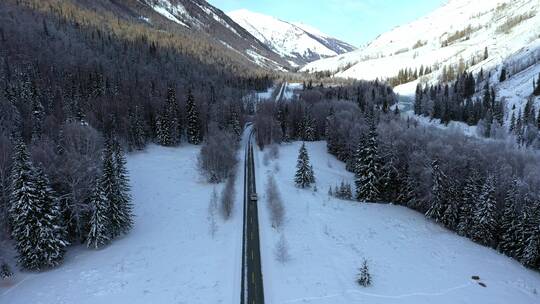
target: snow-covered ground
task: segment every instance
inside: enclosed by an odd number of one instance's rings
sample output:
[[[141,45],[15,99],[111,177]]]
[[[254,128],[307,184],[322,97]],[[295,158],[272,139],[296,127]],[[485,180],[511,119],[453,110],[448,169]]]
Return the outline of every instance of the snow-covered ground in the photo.
[[[484,303],[496,304],[519,303],[540,303],[540,274],[527,269],[518,263],[492,250],[475,244],[428,221],[420,214],[403,207],[342,201],[327,196],[328,187],[345,180],[352,182],[353,176],[345,171],[344,165],[326,152],[325,142],[307,143],[317,182],[318,192],[296,189],[293,183],[297,155],[300,143],[280,146],[279,160],[269,162],[265,167],[263,152],[256,153],[258,189],[264,189],[268,174],[274,175],[286,208],[286,221],[283,228],[289,247],[290,261],[284,264],[277,262],[274,255],[274,249],[281,233],[271,228],[268,211],[264,205],[260,207],[264,282],[267,302],[272,304],[297,303],[329,304],[372,303],[404,303],[425,304]],[[368,259],[374,286],[367,288],[360,287],[354,282],[363,258]],[[470,278],[476,274],[487,287],[483,287]],[[266,204],[264,195],[260,190],[261,204]]]
[[[37,274],[29,273],[17,273],[14,280],[0,285],[0,304],[51,304],[146,303],[239,303],[241,270],[242,204],[236,203],[233,218],[224,223],[218,213],[216,217],[218,229],[214,238],[211,237],[208,216],[208,207],[213,188],[199,177],[196,166],[199,148],[192,146],[173,148],[151,146],[145,152],[129,155],[128,160],[136,217],[134,229],[126,236],[113,242],[110,246],[98,251],[90,250],[83,247],[70,249],[64,264],[57,269]],[[242,198],[243,176],[238,175],[236,199],[240,202]],[[218,195],[222,186],[217,186]]]

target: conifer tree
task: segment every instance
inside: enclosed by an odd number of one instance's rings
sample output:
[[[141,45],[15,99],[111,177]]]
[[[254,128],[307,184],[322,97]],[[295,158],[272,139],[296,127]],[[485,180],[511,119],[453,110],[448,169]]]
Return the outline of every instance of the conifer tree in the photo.
[[[12,272],[10,267],[6,262],[2,262],[1,266],[0,267],[0,279],[7,279],[13,276],[13,272]]]
[[[113,146],[114,154],[114,159],[115,177],[117,185],[117,200],[118,220],[117,231],[121,234],[125,234],[129,232],[133,225],[133,209],[131,201],[129,179],[127,168],[127,162],[122,148],[119,143],[115,141]],[[113,228],[114,229],[115,222],[112,220]]]
[[[445,190],[447,186],[447,177],[440,168],[439,162],[437,159],[432,162],[431,166],[432,170],[432,176],[433,184],[431,190],[431,203],[430,207],[426,213],[426,216],[436,221],[437,222],[441,222],[444,214],[448,206],[448,198]]]
[[[190,144],[199,145],[202,141],[202,134],[201,123],[198,110],[195,101],[194,97],[189,90],[186,103],[186,112],[187,118],[186,116],[187,124],[186,129],[187,135],[187,139]]]
[[[517,248],[521,245],[519,244],[518,225],[518,214],[516,209],[518,196],[517,189],[517,181],[515,178],[505,196],[504,207],[503,213],[500,221],[501,223],[500,227],[501,235],[498,246],[498,250],[508,256],[512,257],[515,255]]]
[[[396,202],[401,205],[406,206],[410,208],[414,208],[416,204],[416,185],[415,180],[411,177],[408,168],[408,164],[403,173],[400,177],[401,181],[401,185],[399,193]]]
[[[540,73],[536,82],[536,87],[534,89],[533,94],[536,96],[540,96]]]
[[[18,254],[18,262],[22,268],[35,271],[56,266],[62,261],[65,249],[68,244],[64,232],[64,228],[61,222],[62,217],[58,203],[49,185],[48,179],[41,170],[36,171],[30,160],[25,144],[21,141],[17,143],[11,177],[12,182],[9,213],[12,227],[12,234]]]
[[[388,162],[383,165],[383,173],[380,179],[378,188],[380,189],[380,199],[385,202],[392,203],[396,202],[402,187],[401,182],[399,171],[397,169],[395,163],[396,161],[394,156],[391,156]]]
[[[482,182],[480,175],[476,169],[472,169],[470,173],[465,182],[465,185],[462,191],[461,196],[461,202],[459,210],[459,222],[457,227],[457,231],[461,236],[470,237],[473,228],[474,220],[474,212],[478,196],[481,191]]]
[[[315,181],[313,169],[310,163],[309,156],[304,142],[300,149],[296,168],[297,170],[295,176],[295,183],[297,187],[303,188],[310,187]]]
[[[495,197],[495,182],[494,177],[491,175],[486,178],[479,197],[476,203],[473,215],[473,219],[474,223],[472,228],[471,237],[472,240],[487,246],[492,245],[496,239],[496,233],[498,228],[497,217],[497,209]]]
[[[360,272],[357,279],[357,283],[362,286],[365,287],[367,287],[371,285],[372,284],[371,275],[367,264],[367,260],[364,259],[362,266],[360,269]]]
[[[24,268],[30,270],[38,270],[42,267],[40,262],[35,251],[40,233],[36,227],[39,218],[40,206],[33,165],[30,161],[26,146],[21,140],[16,144],[11,175],[11,187],[9,216],[11,220],[12,235],[18,254],[18,263]]]
[[[130,150],[142,150],[146,145],[145,131],[139,108],[138,106],[135,106],[135,109],[129,113],[129,132],[128,136],[129,142],[129,146]]]
[[[316,136],[315,123],[309,110],[307,110],[304,116],[302,124],[302,140],[305,141],[314,141],[316,140]]]
[[[102,176],[100,182],[100,186],[104,193],[108,204],[108,215],[109,219],[108,226],[108,232],[111,239],[118,237],[119,235],[127,233],[132,228],[132,208],[129,193],[129,183],[125,166],[125,159],[120,145],[112,139],[108,138],[104,152]]]
[[[41,168],[38,168],[36,172],[36,188],[40,199],[41,219],[39,225],[39,238],[37,247],[42,265],[47,268],[57,266],[62,262],[66,248],[69,244],[65,226],[63,222],[63,216],[59,201],[51,189],[49,180]]]
[[[166,132],[168,133],[169,141],[167,146],[172,146],[177,145],[180,141],[181,128],[180,126],[178,110],[178,106],[176,98],[176,91],[173,87],[169,87],[167,94],[167,101],[165,111],[165,116],[168,120],[166,124]]]
[[[529,267],[540,267],[540,204],[529,197],[526,197],[523,215],[521,222],[521,225],[518,230],[520,236],[519,241],[522,247],[517,250],[516,257],[525,265]]]
[[[91,205],[92,209],[89,224],[89,232],[86,240],[86,244],[88,248],[98,249],[106,245],[110,242],[110,220],[108,215],[110,208],[106,193],[102,187],[102,182],[98,179],[91,199]]]
[[[504,66],[501,71],[500,77],[499,80],[500,82],[504,82],[507,78],[507,74],[506,69]]]
[[[357,190],[356,195],[356,199],[359,201],[368,202],[375,202],[379,200],[380,196],[380,192],[378,188],[379,182],[379,167],[378,150],[377,131],[374,119],[373,117],[370,121],[370,129],[365,143],[362,147],[355,165],[355,182]]]

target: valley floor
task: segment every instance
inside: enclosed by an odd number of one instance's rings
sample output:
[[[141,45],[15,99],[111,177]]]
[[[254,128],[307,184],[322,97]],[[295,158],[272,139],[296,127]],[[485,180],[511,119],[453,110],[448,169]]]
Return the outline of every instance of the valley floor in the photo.
[[[265,291],[268,303],[311,303],[316,304],[375,303],[449,303],[538,303],[540,299],[540,274],[527,269],[518,263],[490,249],[478,245],[430,222],[417,212],[398,206],[341,201],[327,196],[328,188],[343,180],[353,183],[353,176],[345,171],[344,165],[326,152],[326,143],[306,143],[314,167],[318,191],[302,190],[295,188],[293,183],[296,161],[300,143],[281,146],[279,160],[265,161],[264,153],[258,153],[258,189],[264,189],[268,174],[274,175],[286,207],[286,222],[282,233],[271,228],[267,207],[260,206]],[[368,259],[374,286],[367,288],[359,287],[354,281],[364,258]],[[289,249],[290,261],[284,264],[277,262],[274,254],[280,233],[285,235]],[[487,287],[480,286],[477,281],[472,280],[472,276],[478,276]],[[260,203],[267,204],[263,196]]]
[[[231,221],[224,223],[219,214],[216,215],[217,231],[214,238],[211,237],[208,216],[208,208],[213,187],[202,180],[196,169],[199,147],[185,146],[178,148],[167,148],[152,146],[143,152],[128,156],[128,168],[130,172],[136,216],[134,229],[124,238],[114,241],[110,246],[98,251],[90,250],[83,247],[70,249],[62,266],[57,269],[37,274],[18,273],[9,286],[0,284],[0,304],[13,304],[44,303],[48,304],[149,303],[183,303],[188,304],[239,303],[242,215],[241,204],[237,204]],[[237,182],[237,200],[242,198],[242,175]],[[219,194],[222,186],[216,188]]]
[[[325,142],[307,144],[317,179],[318,192],[296,189],[292,183],[300,142],[281,146],[279,159],[265,161],[265,152],[255,153],[260,201],[261,244],[266,304],[299,303],[327,304],[356,303],[536,303],[540,302],[540,274],[526,269],[516,262],[490,249],[479,246],[426,220],[422,215],[401,207],[342,201],[327,197],[328,186],[344,181],[352,181],[353,176],[344,170],[344,165],[326,153]],[[128,157],[136,215],[136,226],[130,234],[98,252],[81,247],[70,250],[63,265],[57,269],[39,274],[18,273],[13,281],[0,284],[0,303],[18,304],[37,303],[51,304],[146,303],[187,303],[192,304],[239,303],[242,219],[242,174],[238,176],[235,212],[231,221],[225,223],[218,215],[216,236],[212,238],[209,227],[208,207],[213,187],[202,180],[196,170],[197,147],[185,146],[173,149],[154,146]],[[268,174],[274,174],[286,208],[286,221],[282,233],[271,227],[264,192]],[[373,279],[373,287],[363,288],[356,285],[355,278],[363,258],[368,259]],[[285,233],[291,258],[284,264],[277,262],[274,253],[280,234]],[[482,287],[472,279],[476,274],[487,287]]]

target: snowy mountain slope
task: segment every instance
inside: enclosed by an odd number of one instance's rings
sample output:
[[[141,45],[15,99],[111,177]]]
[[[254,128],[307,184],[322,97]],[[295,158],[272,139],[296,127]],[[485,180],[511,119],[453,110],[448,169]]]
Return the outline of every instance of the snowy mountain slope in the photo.
[[[220,10],[203,0],[137,0],[141,4],[151,9],[141,13],[144,20],[151,24],[155,23],[161,17],[174,24],[179,26],[181,30],[185,30],[197,34],[203,34],[212,37],[215,41],[240,54],[250,61],[260,66],[271,69],[282,70],[290,65],[288,63],[236,23],[228,16]]]
[[[539,302],[540,273],[525,268],[515,261],[491,249],[478,245],[427,220],[421,214],[399,206],[341,201],[327,196],[327,188],[343,181],[353,183],[354,176],[346,171],[344,164],[326,152],[325,142],[306,143],[317,182],[318,192],[295,188],[293,180],[300,142],[279,146],[279,156],[277,160],[265,162],[263,152],[256,153],[258,189],[266,189],[267,176],[273,173],[285,206],[285,224],[279,231],[271,227],[266,199],[261,192],[260,222],[266,302],[274,303],[340,304],[359,303],[394,304],[430,304],[479,303],[502,304],[511,303],[530,304]],[[374,285],[366,289],[358,286],[355,280],[364,257],[368,260]],[[290,260],[285,263],[277,262],[274,251],[282,233],[287,241]],[[481,286],[471,278],[477,274],[486,287]]]
[[[300,23],[292,23],[280,20],[273,17],[253,12],[244,9],[227,13],[231,18],[254,36],[261,41],[275,52],[296,65],[301,65],[322,58],[332,57],[356,49],[353,46],[337,39],[329,36],[310,26]]]
[[[239,303],[240,299],[242,211],[242,203],[236,203],[233,216],[228,222],[222,221],[221,216],[216,214],[217,230],[213,238],[210,233],[210,225],[208,208],[213,186],[201,180],[196,164],[200,147],[186,145],[178,148],[168,148],[152,146],[141,152],[129,155],[128,162],[136,218],[134,228],[129,234],[99,251],[83,248],[74,248],[68,252],[64,263],[61,267],[42,273],[16,273],[14,279],[7,281],[0,280],[0,304],[15,304],[40,303],[46,304],[71,303],[89,304],[112,303],[118,304],[177,303],[203,304],[214,303]],[[236,198],[241,201],[243,182],[242,175],[238,174]],[[216,189],[219,195],[222,185],[218,185]]]
[[[432,68],[434,72],[421,79],[422,83],[439,81],[444,66],[458,68],[461,61],[472,70],[478,71],[482,68],[486,71],[495,69],[510,57],[522,51],[540,40],[540,2],[536,0],[451,0],[447,4],[428,15],[413,22],[399,27],[378,37],[365,48],[335,57],[314,62],[305,66],[302,71],[335,71],[336,76],[363,79],[387,78],[397,76],[399,69],[418,69],[422,66]],[[407,86],[408,90],[402,93],[414,93],[415,86]],[[487,46],[489,57],[484,61],[483,54]]]

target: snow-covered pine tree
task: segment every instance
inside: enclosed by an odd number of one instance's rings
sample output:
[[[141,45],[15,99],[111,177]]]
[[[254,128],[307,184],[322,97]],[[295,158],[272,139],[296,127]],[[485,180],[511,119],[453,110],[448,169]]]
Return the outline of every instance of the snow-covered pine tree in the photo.
[[[146,139],[144,127],[139,108],[138,106],[135,106],[134,110],[130,111],[129,116],[129,133],[128,137],[129,141],[129,146],[130,150],[142,150],[146,145]]]
[[[186,112],[187,118],[186,116],[187,124],[186,129],[187,135],[187,139],[190,144],[199,145],[202,141],[202,136],[201,123],[198,110],[195,101],[194,97],[189,90],[186,103]]]
[[[97,180],[90,204],[92,209],[91,212],[89,224],[89,232],[86,240],[86,244],[88,248],[98,249],[106,245],[110,242],[110,220],[108,215],[110,208],[106,193],[104,191],[101,180]]]
[[[121,148],[117,142],[112,138],[108,138],[105,147],[103,154],[103,162],[102,175],[100,181],[100,186],[105,194],[108,206],[108,214],[109,220],[107,228],[111,239],[115,238],[122,234],[126,233],[131,229],[133,221],[132,209],[129,192],[129,182],[125,165],[125,159]]]
[[[355,173],[356,195],[356,200],[364,202],[375,202],[379,200],[380,194],[378,187],[380,170],[379,167],[378,150],[377,131],[374,118],[370,118],[370,129],[365,143],[361,149],[361,151],[355,167],[356,175]]]
[[[13,276],[13,271],[12,273],[10,266],[6,263],[8,262],[2,262],[1,266],[0,267],[0,279],[7,279]]]
[[[169,146],[171,141],[170,137],[168,124],[168,120],[166,116],[158,116],[156,120],[156,135],[157,143],[163,146]]]
[[[500,221],[501,223],[500,228],[501,234],[498,246],[498,250],[505,255],[512,257],[514,256],[519,246],[518,223],[519,217],[516,209],[518,197],[517,189],[518,183],[517,179],[514,178],[513,182],[507,192],[505,197],[503,214]]]
[[[168,145],[171,146],[177,145],[180,141],[181,129],[179,120],[178,107],[176,96],[176,91],[174,87],[169,87],[167,93],[167,99],[165,113],[166,111],[166,116],[164,116],[168,119],[167,126],[168,130],[167,130],[169,137],[170,141]]]
[[[50,186],[50,182],[41,168],[36,169],[36,188],[40,203],[40,213],[39,224],[34,228],[39,230],[39,238],[37,241],[36,254],[41,262],[42,267],[47,268],[57,266],[62,262],[66,248],[69,244],[65,226],[63,222],[63,215],[61,211],[59,200],[55,196]]]
[[[431,190],[431,202],[430,207],[426,213],[426,217],[433,219],[437,222],[441,222],[444,214],[448,206],[448,199],[446,193],[447,181],[448,179],[440,167],[439,162],[436,158],[431,164],[432,172],[432,180],[433,184]]]
[[[517,256],[524,265],[536,268],[540,267],[540,203],[528,197],[525,201],[524,214],[519,232],[520,232],[520,241],[521,247],[517,252]]]
[[[440,222],[447,228],[451,230],[455,230],[457,228],[459,220],[459,211],[461,207],[460,200],[454,185],[450,183],[445,190],[447,199],[448,199],[447,203],[447,207],[444,211],[442,218]]]
[[[380,189],[380,199],[385,202],[390,203],[396,203],[399,195],[401,187],[402,187],[401,183],[400,174],[396,166],[396,159],[393,155],[388,159],[390,160],[383,165],[383,174],[380,179],[378,188]]]
[[[34,142],[40,140],[43,132],[42,130],[44,117],[45,117],[45,112],[43,106],[40,101],[39,102],[38,96],[34,96],[32,102],[32,141]]]
[[[471,171],[465,182],[464,188],[462,189],[461,198],[461,202],[459,210],[459,221],[457,231],[461,236],[470,237],[473,229],[474,219],[474,212],[478,195],[481,191],[482,184],[482,180],[480,175],[476,169],[471,169]]]
[[[416,196],[415,190],[416,188],[414,179],[410,176],[409,167],[408,161],[400,174],[400,181],[401,187],[400,187],[398,195],[396,199],[396,203],[410,208],[414,208]]]
[[[362,286],[365,287],[367,287],[371,285],[372,283],[371,275],[369,271],[369,266],[368,268],[367,260],[364,259],[362,266],[360,269],[360,272],[357,279],[357,283]]]
[[[498,227],[497,216],[497,207],[495,197],[495,179],[493,175],[489,175],[485,181],[480,194],[476,202],[473,214],[473,225],[471,235],[472,240],[487,246],[492,246],[495,240]]]
[[[229,123],[228,122],[229,128],[229,130],[239,139],[242,132],[242,128],[240,124],[240,119],[238,111],[231,105]]]
[[[306,110],[304,116],[302,123],[302,140],[305,141],[314,141],[316,140],[316,136],[315,123],[312,117],[310,110]]]
[[[39,270],[41,267],[41,261],[37,260],[36,247],[39,237],[39,230],[35,228],[40,218],[40,209],[39,194],[37,190],[36,183],[35,173],[27,151],[26,145],[21,140],[16,144],[11,175],[10,202],[9,216],[11,221],[12,232],[11,233],[12,237],[15,242],[15,247],[18,253],[18,264],[25,269],[32,270]]]
[[[113,231],[116,230],[121,234],[125,234],[129,232],[133,225],[133,207],[131,201],[129,179],[127,168],[127,162],[121,145],[116,140],[113,145],[115,177],[117,184],[117,193],[118,217],[117,215],[118,222],[112,221]],[[118,227],[115,227],[116,223]]]
[[[296,168],[297,168],[295,176],[295,183],[297,187],[304,188],[310,187],[315,181],[314,173],[312,167],[310,163],[308,152],[306,148],[305,143],[303,143],[300,149]]]

